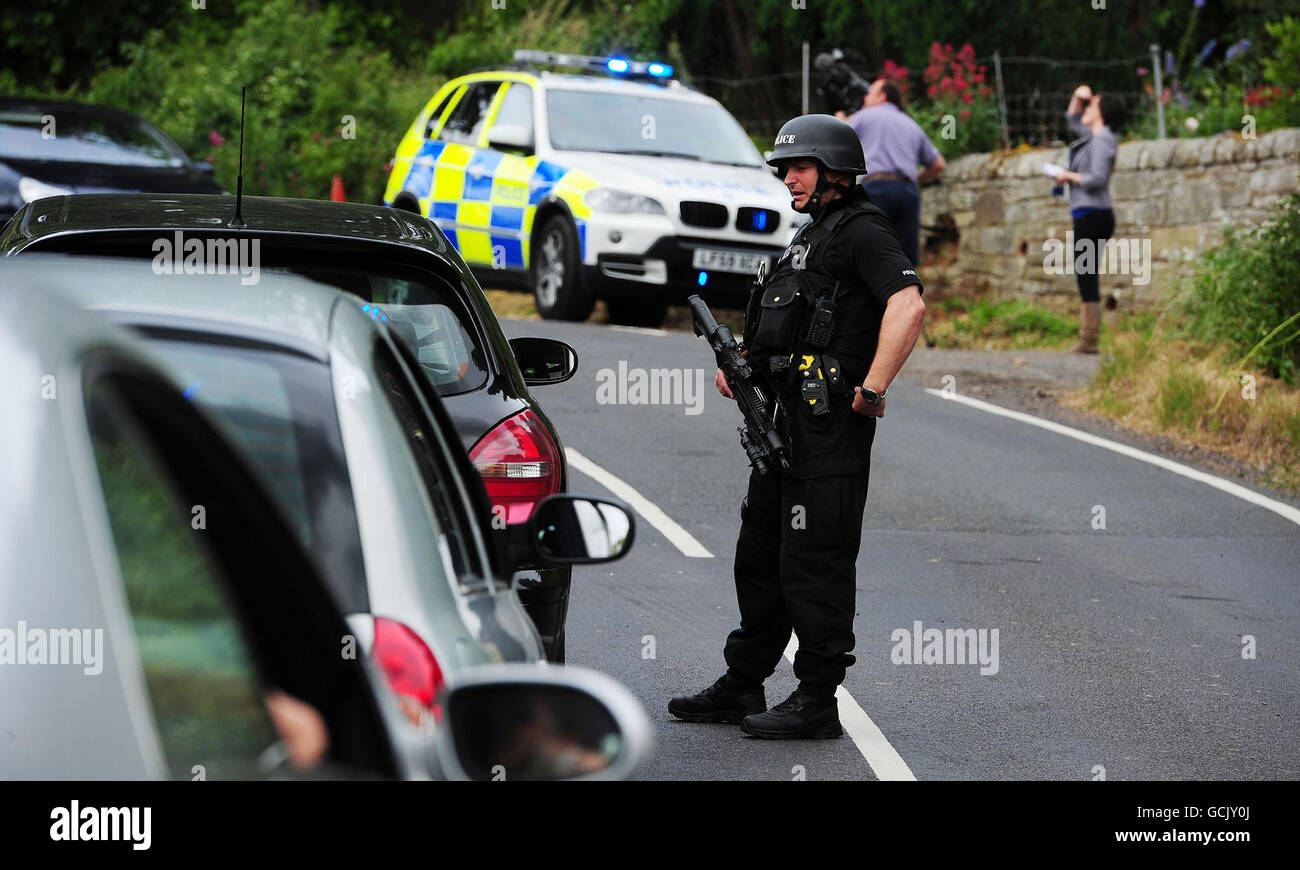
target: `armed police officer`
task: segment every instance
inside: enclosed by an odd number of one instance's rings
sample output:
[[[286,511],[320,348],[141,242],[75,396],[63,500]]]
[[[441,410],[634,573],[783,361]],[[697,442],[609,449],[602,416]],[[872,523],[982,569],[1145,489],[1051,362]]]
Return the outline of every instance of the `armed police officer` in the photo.
[[[769,276],[755,285],[748,307],[743,341],[750,366],[763,373],[773,395],[779,397],[781,424],[789,445],[789,465],[751,471],[733,567],[741,620],[724,645],[727,673],[699,694],[671,699],[668,711],[687,722],[739,722],[749,735],[768,738],[820,738],[841,736],[835,692],[853,662],[856,571],[876,420],[885,416],[887,390],[916,343],[924,314],[920,281],[886,215],[872,204],[855,177],[865,172],[863,149],[852,127],[829,114],[796,117],[781,128],[768,163],[778,168],[792,197],[792,208],[813,217],[796,235]],[[768,710],[763,685],[783,655],[793,629],[799,644],[793,667],[800,686],[789,698]],[[733,395],[720,369],[716,386],[725,397]]]

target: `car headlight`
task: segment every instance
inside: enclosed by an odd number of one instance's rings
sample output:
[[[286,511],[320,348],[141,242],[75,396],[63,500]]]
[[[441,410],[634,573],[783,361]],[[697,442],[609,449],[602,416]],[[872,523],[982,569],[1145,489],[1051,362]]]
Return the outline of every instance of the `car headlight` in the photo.
[[[588,192],[584,197],[584,202],[593,209],[624,214],[637,213],[666,214],[662,205],[655,199],[641,195],[601,188],[597,188]]]
[[[24,202],[31,202],[42,198],[70,194],[74,192],[69,189],[50,185],[29,177],[24,177],[19,180],[18,187],[19,194]]]

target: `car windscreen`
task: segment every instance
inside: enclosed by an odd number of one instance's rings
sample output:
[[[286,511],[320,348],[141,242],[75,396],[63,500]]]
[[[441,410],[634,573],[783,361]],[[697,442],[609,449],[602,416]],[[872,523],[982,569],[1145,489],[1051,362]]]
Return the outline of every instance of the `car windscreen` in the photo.
[[[121,116],[63,109],[45,111],[37,110],[0,109],[0,159],[31,160],[150,167],[183,167],[187,162],[185,155],[172,143],[142,122]]]
[[[355,262],[351,265],[322,263],[319,258],[304,259],[278,255],[264,243],[262,254],[264,268],[294,273],[357,295],[366,302],[379,305],[381,309],[372,316],[389,316],[393,327],[416,351],[421,368],[441,397],[469,392],[483,386],[489,375],[486,360],[469,312],[457,294],[441,279],[418,270],[406,270],[376,260]]]
[[[152,334],[152,348],[163,358],[188,399],[204,409],[261,474],[284,507],[305,548],[315,556],[344,614],[368,612],[369,604],[355,506],[337,416],[329,367],[324,363],[283,350],[227,344],[193,334]]]
[[[551,146],[558,150],[574,150],[618,153],[679,156],[708,162],[763,167],[761,156],[738,122],[719,105],[659,98],[641,94],[578,90],[549,89],[547,93],[548,128]],[[653,124],[653,137],[645,134]]]

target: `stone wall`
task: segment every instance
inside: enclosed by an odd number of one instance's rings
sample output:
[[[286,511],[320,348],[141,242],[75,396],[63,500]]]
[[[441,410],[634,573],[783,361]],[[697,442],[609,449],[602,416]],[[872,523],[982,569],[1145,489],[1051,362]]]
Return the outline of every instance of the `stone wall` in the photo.
[[[1284,129],[1247,140],[1231,137],[1137,141],[1120,145],[1110,188],[1117,224],[1115,236],[1150,248],[1149,283],[1132,274],[1102,274],[1102,294],[1113,293],[1123,304],[1150,305],[1170,295],[1204,249],[1219,243],[1224,225],[1260,222],[1271,214],[1280,196],[1300,188],[1300,129]],[[955,259],[951,247],[921,274],[926,283],[958,292],[973,292],[988,286],[997,297],[1077,296],[1074,275],[1045,272],[1046,239],[1065,240],[1071,225],[1067,199],[1051,197],[1052,180],[1041,172],[1043,162],[1066,164],[1067,148],[1055,148],[970,155],[951,162],[938,184],[923,188],[923,225],[954,224],[958,237]]]

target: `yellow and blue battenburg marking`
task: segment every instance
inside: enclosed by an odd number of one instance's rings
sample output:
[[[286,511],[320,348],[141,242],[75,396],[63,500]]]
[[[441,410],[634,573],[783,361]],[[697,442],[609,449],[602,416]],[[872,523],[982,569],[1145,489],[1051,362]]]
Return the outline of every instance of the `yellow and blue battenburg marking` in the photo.
[[[423,142],[412,157],[409,171],[400,189],[416,196],[424,214],[434,221],[467,261],[504,268],[527,268],[527,245],[537,204],[566,180],[571,171],[553,162],[433,140]],[[586,233],[585,206],[576,188],[556,193],[574,210],[580,257],[585,257]]]

